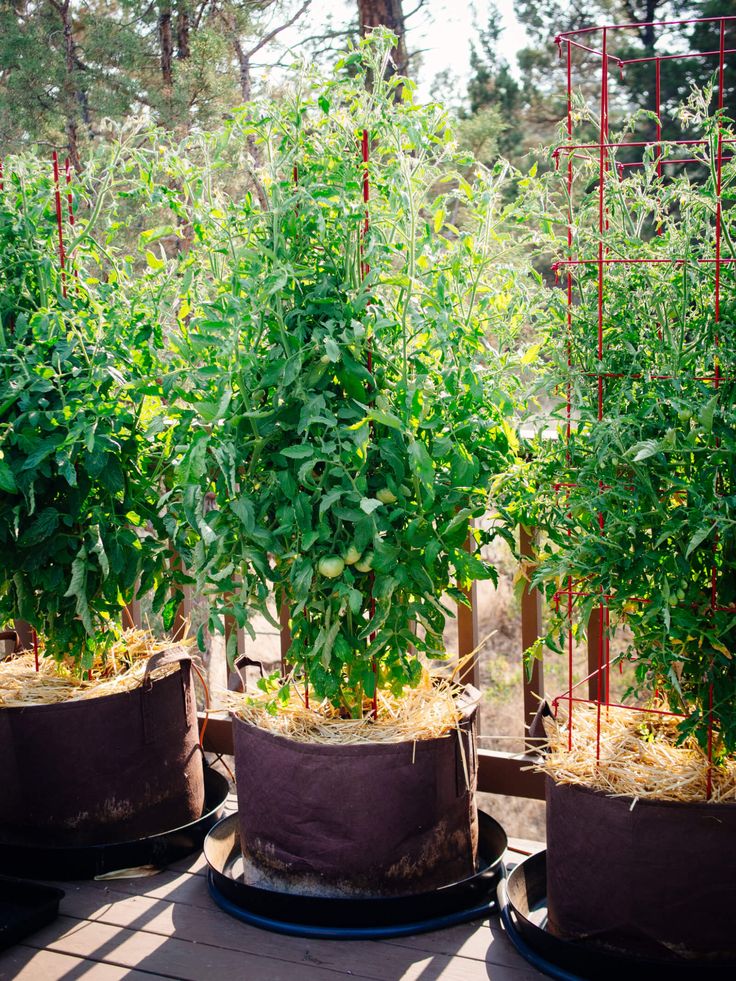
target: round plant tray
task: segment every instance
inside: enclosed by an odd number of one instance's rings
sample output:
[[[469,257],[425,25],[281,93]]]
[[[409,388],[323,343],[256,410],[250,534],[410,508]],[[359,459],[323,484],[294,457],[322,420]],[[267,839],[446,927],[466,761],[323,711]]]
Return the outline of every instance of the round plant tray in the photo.
[[[238,815],[232,815],[219,822],[208,835],[204,845],[204,854],[209,866],[209,887],[213,899],[227,913],[247,923],[280,933],[317,939],[376,939],[402,936],[438,929],[497,913],[496,889],[504,874],[502,858],[507,846],[507,837],[502,827],[490,816],[479,811],[479,871],[472,876],[428,892],[383,898],[347,897],[327,897],[288,892],[248,884],[243,879]]]
[[[62,890],[48,886],[0,876],[0,952],[20,942],[28,936],[54,920],[58,916],[60,900],[65,896]]]
[[[205,803],[202,816],[196,821],[140,839],[99,844],[79,844],[54,842],[51,837],[36,835],[26,838],[15,833],[11,836],[0,828],[0,873],[34,879],[55,880],[74,880],[89,879],[123,870],[131,870],[146,866],[161,868],[185,857],[201,848],[206,835],[222,816],[230,785],[226,777],[209,767],[204,767]]]
[[[611,951],[590,942],[564,940],[551,934],[547,927],[547,883],[546,851],[541,851],[520,863],[499,886],[499,898],[503,923],[512,942],[520,954],[541,972],[560,981],[622,981],[650,981],[662,977],[672,981],[727,981],[736,977],[736,962],[672,959],[644,959]],[[687,871],[683,868],[683,889],[687,888]]]

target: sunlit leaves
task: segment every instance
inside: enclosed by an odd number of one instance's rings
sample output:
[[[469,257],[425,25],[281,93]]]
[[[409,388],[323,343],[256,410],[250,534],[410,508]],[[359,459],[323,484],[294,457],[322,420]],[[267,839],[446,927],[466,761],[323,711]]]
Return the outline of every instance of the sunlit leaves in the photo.
[[[656,691],[667,698],[673,710],[688,716],[681,729],[707,743],[711,693],[720,750],[736,751],[736,669],[731,656],[736,649],[736,494],[734,460],[736,449],[736,285],[729,261],[721,266],[717,307],[715,281],[717,176],[710,154],[717,143],[718,119],[699,115],[693,136],[705,137],[697,152],[707,164],[693,181],[690,174],[674,169],[661,179],[652,165],[619,177],[612,166],[606,184],[605,266],[601,281],[595,257],[600,243],[598,160],[577,160],[572,254],[581,260],[569,269],[572,306],[567,310],[568,208],[564,174],[549,173],[527,185],[527,207],[544,213],[546,246],[561,260],[559,285],[548,290],[546,308],[540,309],[544,358],[533,390],[549,409],[540,415],[547,432],[530,447],[534,460],[521,465],[502,487],[506,520],[540,526],[546,533],[535,578],[551,601],[570,576],[576,585],[571,624],[564,603],[551,603],[549,645],[556,650],[570,626],[579,634],[603,595],[612,624],[630,628],[632,640],[626,653],[634,668],[633,696],[648,700]],[[733,242],[736,231],[733,208],[722,208],[722,241]],[[736,167],[724,161],[721,188],[728,198],[736,186]],[[724,138],[732,139],[732,124],[724,120]]]
[[[265,613],[270,591],[291,610],[291,661],[303,670],[313,690],[353,713],[377,684],[397,690],[420,677],[417,656],[442,657],[446,590],[494,575],[483,559],[465,551],[470,518],[485,513],[491,478],[507,465],[511,442],[504,417],[513,414],[515,375],[508,368],[506,345],[522,325],[524,289],[511,299],[510,244],[503,222],[503,175],[459,173],[469,162],[454,155],[447,117],[439,107],[418,108],[407,98],[397,104],[380,68],[384,42],[376,35],[349,58],[358,75],[304,76],[295,88],[232,123],[232,138],[254,140],[267,163],[258,175],[267,204],[265,212],[234,199],[204,234],[228,259],[176,345],[184,366],[177,392],[181,409],[177,438],[185,453],[167,506],[178,521],[176,531],[182,551],[189,552],[201,589],[217,586],[212,628],[236,598]],[[209,490],[217,516],[217,536],[204,541],[197,512]],[[369,131],[368,233],[360,142],[364,127]],[[228,597],[216,577],[234,561],[239,585]],[[373,78],[374,91],[365,91],[365,71]],[[479,545],[490,539],[492,531],[478,533]]]
[[[65,281],[60,274],[52,189],[47,167],[27,157],[5,159],[5,186],[0,198],[0,455],[0,546],[4,555],[0,575],[0,621],[27,620],[44,639],[46,653],[88,667],[93,656],[114,638],[109,621],[119,623],[122,604],[134,598],[137,586],[156,589],[167,552],[158,501],[157,475],[167,442],[166,424],[155,424],[158,387],[146,373],[154,360],[147,344],[157,335],[153,317],[125,291],[125,276],[109,241],[103,257],[81,215],[76,230],[85,229],[88,237],[77,243]],[[98,193],[106,201],[104,177]]]

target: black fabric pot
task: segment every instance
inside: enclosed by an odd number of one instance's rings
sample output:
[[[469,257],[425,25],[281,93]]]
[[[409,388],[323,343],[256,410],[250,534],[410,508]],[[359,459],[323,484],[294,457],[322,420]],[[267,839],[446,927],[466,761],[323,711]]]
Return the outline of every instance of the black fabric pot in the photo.
[[[0,834],[3,838],[43,836],[44,842],[93,844],[148,836],[199,819],[204,803],[203,761],[200,747],[190,657],[182,649],[174,648],[151,657],[143,683],[135,690],[59,704],[0,709]],[[153,680],[149,674],[154,668],[179,661],[179,668],[167,676]]]
[[[392,744],[325,746],[305,743],[278,736],[233,718],[237,790],[242,847],[249,864],[277,888],[318,895],[387,896],[422,892],[466,878],[476,871],[478,831],[474,797],[477,780],[477,757],[475,731],[476,701],[467,708],[460,730],[444,738]]]
[[[547,891],[550,931],[563,939],[593,941],[622,952],[658,957],[723,959],[736,957],[736,935],[732,926],[736,904],[736,804],[683,803],[611,797],[584,787],[556,784],[547,777]]]

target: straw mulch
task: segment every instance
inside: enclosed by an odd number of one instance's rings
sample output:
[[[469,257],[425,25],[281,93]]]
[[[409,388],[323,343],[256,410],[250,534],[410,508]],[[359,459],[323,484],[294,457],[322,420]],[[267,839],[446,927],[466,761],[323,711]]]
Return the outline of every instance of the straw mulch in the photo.
[[[678,735],[676,718],[646,714],[621,708],[601,708],[600,763],[596,762],[597,706],[576,706],[573,714],[572,749],[568,750],[568,726],[562,715],[556,720],[548,718],[544,720],[549,747],[538,767],[559,783],[581,785],[614,796],[686,802],[706,801],[709,759],[694,739],[689,738],[680,746],[676,745]],[[725,762],[713,765],[711,802],[736,802],[736,758],[730,757]]]
[[[33,652],[24,652],[0,662],[0,707],[4,708],[54,704],[68,701],[93,698],[133,690],[142,683],[147,661],[153,654],[171,647],[171,641],[157,640],[146,630],[132,629],[124,632],[107,650],[104,656],[94,660],[91,671],[91,680],[84,680],[75,674],[73,665],[42,656],[44,647],[40,645],[39,671],[35,671],[35,658]],[[177,664],[156,668],[150,676],[154,679],[161,678],[179,669]],[[177,646],[188,646],[192,641],[178,642]]]
[[[251,694],[220,691],[216,698],[219,708],[227,709],[241,719],[269,732],[302,742],[325,745],[339,744],[344,745],[390,743],[425,740],[446,736],[459,727],[467,701],[462,698],[463,687],[452,680],[426,671],[417,688],[405,688],[398,698],[387,691],[379,690],[377,698],[378,718],[373,718],[371,701],[365,699],[362,719],[345,718],[326,700],[306,708],[300,686],[289,682],[289,700],[283,704],[279,701],[274,714],[273,709],[274,695],[265,693]]]

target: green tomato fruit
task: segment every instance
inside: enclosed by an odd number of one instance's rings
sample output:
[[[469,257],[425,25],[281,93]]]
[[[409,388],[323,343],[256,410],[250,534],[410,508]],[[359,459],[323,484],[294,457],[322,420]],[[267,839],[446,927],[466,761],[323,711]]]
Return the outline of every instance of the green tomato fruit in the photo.
[[[361,553],[351,544],[343,555],[343,560],[346,565],[353,565],[359,561],[361,557]]]
[[[318,570],[321,575],[327,578],[332,579],[339,577],[345,568],[345,564],[342,558],[334,556],[328,556],[320,560],[318,564]]]
[[[690,409],[685,408],[678,411],[678,418],[681,423],[687,423],[692,417],[692,413]]]
[[[384,504],[391,504],[397,502],[397,497],[388,487],[384,487],[376,492],[376,498]]]
[[[373,560],[374,557],[372,552],[368,552],[363,555],[360,561],[355,564],[355,568],[360,572],[365,573],[369,572],[372,568]]]

